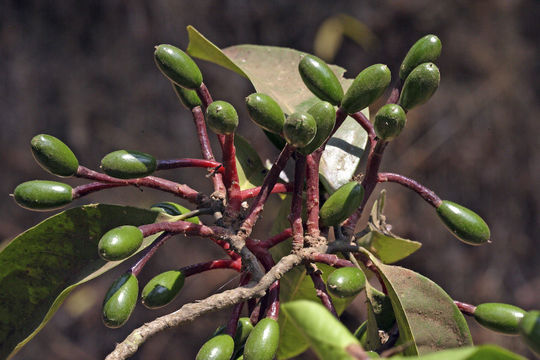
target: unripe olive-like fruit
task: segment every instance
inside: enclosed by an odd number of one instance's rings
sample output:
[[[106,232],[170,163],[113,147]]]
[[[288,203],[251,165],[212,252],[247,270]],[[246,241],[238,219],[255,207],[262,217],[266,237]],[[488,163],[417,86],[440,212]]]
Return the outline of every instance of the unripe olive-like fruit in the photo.
[[[183,286],[185,277],[181,271],[175,270],[170,270],[157,275],[150,280],[142,290],[142,303],[148,308],[152,309],[162,307],[170,303],[178,294]]]
[[[535,311],[530,311],[525,314],[519,325],[519,332],[520,334],[531,350],[540,356],[540,311],[534,310]]]
[[[229,360],[233,354],[234,348],[234,341],[230,335],[224,334],[213,337],[204,344],[200,349],[196,357],[196,360]]]
[[[202,103],[196,91],[191,89],[184,88],[172,82],[173,88],[177,96],[185,108],[186,107],[189,111],[198,106],[202,106]]]
[[[33,155],[37,162],[47,171],[55,175],[65,177],[73,176],[77,171],[79,164],[77,158],[68,146],[56,137],[44,134],[39,134],[32,138],[31,143],[31,147]]]
[[[157,164],[156,160],[152,155],[137,151],[117,150],[106,155],[101,161],[101,167],[107,175],[117,178],[124,179],[138,178],[147,176],[151,174],[155,171]]]
[[[321,146],[327,139],[330,135],[335,125],[335,119],[336,113],[334,107],[329,102],[321,101],[311,107],[307,112],[315,119],[317,126],[316,134],[313,140],[308,145],[303,148],[299,149],[299,152],[305,155],[310,154]]]
[[[269,318],[265,318],[258,322],[251,332],[246,342],[243,355],[245,360],[272,360],[276,353],[279,342],[279,326],[276,320]]]
[[[380,358],[380,356],[377,352],[373,351],[365,351],[365,352],[369,359],[370,358]]]
[[[380,108],[375,117],[374,124],[374,129],[377,137],[383,140],[388,141],[392,140],[400,134],[404,127],[406,122],[406,115],[404,110],[399,105],[393,104],[387,104]]]
[[[246,97],[246,104],[249,116],[257,125],[272,133],[279,134],[282,132],[285,116],[278,103],[269,96],[262,93],[254,93]]]
[[[407,77],[404,83],[399,99],[399,103],[407,112],[416,106],[423,104],[428,101],[438,88],[440,81],[440,72],[436,65],[432,63],[423,63],[415,68]]]
[[[105,296],[102,307],[102,319],[105,325],[111,328],[118,328],[125,324],[129,318],[136,304],[138,293],[138,282],[136,277],[130,273],[125,273],[112,284]]]
[[[359,269],[355,267],[343,267],[332,272],[327,279],[327,284],[328,290],[332,295],[343,298],[354,296],[361,292],[365,287],[366,279],[364,273]]]
[[[116,261],[124,259],[128,257],[137,251],[143,242],[143,234],[138,227],[130,225],[126,225],[114,228],[105,233],[101,238],[98,244],[98,253],[104,260],[111,261]]]
[[[334,73],[324,61],[312,55],[305,55],[300,62],[298,68],[302,79],[307,88],[316,96],[320,99],[328,102],[334,105],[339,105],[343,97],[343,90],[339,81]]]
[[[367,107],[383,94],[391,81],[391,73],[388,67],[383,64],[376,64],[368,67],[360,72],[351,85],[343,98],[341,106],[346,112],[350,114],[355,113]]]
[[[283,135],[289,144],[297,148],[302,148],[309,144],[315,137],[317,130],[317,124],[314,118],[310,114],[297,112],[289,115],[285,121],[283,128]]]
[[[151,206],[150,209],[151,210],[162,212],[173,216],[177,216],[185,214],[192,211],[174,202],[161,202]],[[191,222],[195,224],[200,224],[199,217],[196,216],[185,219],[185,221]]]
[[[202,82],[202,75],[198,67],[195,63],[185,52],[174,46],[166,44],[162,44],[155,48],[154,57],[157,66],[163,74],[176,84],[189,89],[195,89],[199,88]]]
[[[501,303],[485,303],[477,306],[473,315],[476,321],[485,327],[491,330],[507,334],[517,334],[519,331],[519,324],[526,312],[522,309],[512,305]]]
[[[243,318],[239,318],[237,328],[235,335],[234,340],[236,346],[241,346],[247,339],[254,327],[251,322],[250,318],[246,317],[241,317]]]
[[[480,245],[490,240],[490,231],[488,226],[482,218],[472,211],[460,205],[450,201],[444,200],[437,209],[437,213],[439,217],[454,236],[455,236],[460,240],[471,245]]]
[[[238,116],[236,111],[233,106],[229,103],[224,101],[213,101],[208,107],[206,111],[206,118],[208,127],[217,134],[226,135],[234,133],[238,125]]]
[[[364,196],[364,189],[360,183],[353,181],[342,186],[328,198],[321,208],[320,211],[320,217],[321,223],[325,226],[335,226],[337,225],[349,217],[361,204]]]
[[[410,49],[404,59],[400,67],[399,75],[401,80],[405,80],[412,70],[420,64],[428,62],[434,62],[440,55],[442,47],[440,39],[435,35],[430,34],[423,37],[416,42]]]
[[[72,201],[72,186],[58,182],[41,180],[33,180],[18,185],[14,191],[14,198],[18,205],[24,208],[32,210],[52,210],[60,208],[68,204]]]

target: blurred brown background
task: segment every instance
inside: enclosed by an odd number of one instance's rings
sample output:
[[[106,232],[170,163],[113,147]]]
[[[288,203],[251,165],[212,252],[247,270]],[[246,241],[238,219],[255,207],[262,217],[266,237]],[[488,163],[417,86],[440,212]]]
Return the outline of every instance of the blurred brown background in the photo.
[[[396,75],[401,59],[415,40],[427,33],[437,34],[443,42],[443,54],[438,62],[442,76],[441,87],[429,103],[409,113],[406,131],[389,147],[382,169],[413,177],[436,191],[441,197],[461,203],[482,215],[491,226],[493,244],[475,248],[461,244],[445,230],[430,207],[415,195],[396,185],[388,185],[387,215],[396,233],[425,243],[422,249],[402,263],[438,282],[453,298],[473,303],[493,301],[513,303],[526,309],[540,309],[540,254],[538,247],[540,191],[539,101],[539,34],[540,2],[532,0],[469,1],[437,2],[428,0],[390,1],[282,1],[254,2],[241,0],[219,1],[29,1],[0,1],[0,152],[4,163],[0,188],[1,200],[0,239],[7,240],[52,214],[23,211],[8,196],[18,183],[32,179],[53,179],[34,163],[27,144],[33,135],[44,132],[59,137],[72,147],[82,164],[96,169],[103,154],[122,147],[152,153],[158,158],[200,156],[189,114],[179,105],[169,85],[153,64],[153,45],[170,42],[184,49],[187,45],[186,25],[192,24],[220,47],[243,43],[284,46],[312,53],[315,34],[324,19],[343,12],[364,23],[377,37],[372,47],[364,48],[345,38],[334,62],[348,69],[347,77],[353,77],[366,66],[378,62],[387,63]],[[14,359],[101,359],[134,328],[159,315],[236,283],[224,284],[235,274],[214,272],[189,279],[181,295],[171,306],[153,313],[138,305],[129,323],[120,330],[109,330],[100,323],[100,303],[108,285],[129,265],[124,265],[75,292],[47,326]],[[201,344],[227,316],[226,310],[161,334],[144,345],[134,359],[193,359]],[[277,153],[246,118],[242,100],[253,90],[247,81],[218,67],[199,61],[207,84],[215,97],[235,103],[243,119],[239,132],[262,148],[264,156],[273,158]],[[142,273],[141,284],[160,271],[221,256],[220,251],[203,239],[180,239],[170,242]],[[98,201],[145,206],[171,198],[150,190],[123,189],[95,195],[76,204]],[[501,336],[470,323],[476,343],[496,343],[532,358],[519,338]],[[170,177],[205,191],[210,188],[200,180],[202,171],[172,171]],[[359,298],[346,316],[349,324],[359,324],[362,304]],[[256,233],[263,237],[266,230],[261,225]],[[273,220],[267,215],[263,220],[267,224]]]

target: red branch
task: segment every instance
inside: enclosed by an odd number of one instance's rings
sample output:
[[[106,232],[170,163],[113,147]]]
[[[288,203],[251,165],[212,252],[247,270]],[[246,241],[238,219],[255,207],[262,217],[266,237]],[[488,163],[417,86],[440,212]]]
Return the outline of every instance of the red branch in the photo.
[[[338,317],[338,315],[331,298],[328,293],[326,286],[322,278],[320,271],[313,269],[312,265],[307,265],[308,272],[313,282],[317,295],[321,301],[324,306],[336,317]]]
[[[177,183],[172,181],[157,177],[151,176],[133,179],[120,179],[112,177],[102,173],[97,172],[79,165],[76,176],[81,178],[85,178],[98,181],[102,183],[114,184],[116,186],[125,186],[148,187],[172,193],[193,203],[198,203],[203,199],[204,195],[186,185]],[[108,187],[94,183],[86,186],[82,186],[76,191],[74,191],[74,199],[76,198],[94,191],[98,191],[107,188],[114,187],[110,186]]]
[[[191,167],[204,168],[211,168],[212,172],[221,174],[225,173],[225,169],[221,163],[215,161],[209,160],[196,159],[188,158],[181,158],[183,159],[178,159],[158,160],[156,170],[166,170],[171,169]]]
[[[225,142],[223,150],[223,162],[226,167],[224,178],[224,183],[227,188],[228,202],[228,206],[232,212],[228,215],[235,216],[239,210],[240,212],[242,201],[238,175],[236,165],[234,138],[234,133],[229,135],[225,136]]]
[[[267,199],[278,179],[280,173],[284,167],[288,159],[294,151],[294,146],[286,145],[280,154],[278,158],[266,176],[260,191],[255,200],[251,205],[248,211],[248,215],[242,224],[240,230],[246,237],[250,235],[254,225],[257,220],[259,215],[262,210]]]
[[[234,260],[224,259],[214,260],[190,265],[182,268],[180,270],[184,275],[186,277],[203,272],[216,269],[230,269],[239,272],[241,271],[241,259]]]
[[[280,233],[270,238],[260,242],[258,245],[259,246],[267,249],[272,247],[286,240],[292,236],[292,230],[291,228],[287,228]]]
[[[200,88],[196,89],[197,93],[201,100],[203,104],[204,109],[206,110],[206,109],[213,101],[213,100],[208,89],[204,83],[201,83]],[[217,137],[221,146],[222,150],[223,150],[224,145],[225,141],[225,136],[223,135],[217,135]]]
[[[308,155],[306,160],[307,162],[306,175],[307,199],[306,203],[307,209],[307,220],[306,225],[308,234],[313,237],[319,237],[320,234],[319,223],[319,166],[322,153],[322,149],[318,149],[313,153]]]
[[[419,195],[427,202],[436,208],[437,208],[441,205],[442,201],[434,192],[416,181],[399,174],[389,173],[378,173],[378,182],[394,182],[404,186],[414,191]]]
[[[236,333],[239,318],[245,302],[240,302],[234,306],[229,319],[227,326],[226,333],[230,335],[230,336],[234,338]],[[243,286],[247,284],[250,278],[249,274],[244,273],[241,278],[239,283],[239,287]]]
[[[466,303],[458,301],[454,301],[454,303],[462,313],[469,316],[473,316],[476,309],[476,306]]]
[[[153,255],[156,253],[157,249],[163,245],[173,234],[167,232],[162,234],[151,244],[145,249],[143,251],[142,255],[135,265],[131,267],[131,272],[136,278],[140,272]]]
[[[356,112],[358,113],[351,114],[351,117],[355,119],[363,128],[368,134],[368,137],[370,142],[370,146],[373,147],[375,142],[376,135],[372,124],[362,112]]]
[[[241,200],[244,201],[250,198],[252,198],[258,195],[261,190],[262,186],[257,186],[259,187],[256,187],[244,190],[241,191]],[[293,188],[293,184],[290,184],[279,183],[275,184],[271,192],[272,194],[277,193],[281,193],[292,192]]]
[[[230,235],[223,227],[200,225],[185,221],[177,221],[175,222],[163,222],[143,225],[139,227],[144,237],[149,236],[162,231],[166,231],[172,233],[182,233],[188,235],[213,238],[219,238],[225,236]]]
[[[205,160],[215,161],[207,131],[204,115],[202,108],[198,106],[192,109],[192,113],[193,117],[196,127],[202,154]],[[224,194],[225,192],[225,188],[221,174],[213,174],[212,179],[214,186],[214,191]]]
[[[333,267],[339,268],[342,267],[354,267],[354,264],[348,260],[342,259],[337,256],[332,254],[314,253],[309,256],[308,260],[315,262],[319,262],[324,263]]]
[[[291,204],[291,212],[288,218],[290,222],[293,233],[292,249],[295,253],[304,247],[304,234],[302,222],[302,194],[303,190],[306,164],[306,157],[303,155],[297,152],[297,156],[295,164],[294,187],[293,192],[293,196]]]

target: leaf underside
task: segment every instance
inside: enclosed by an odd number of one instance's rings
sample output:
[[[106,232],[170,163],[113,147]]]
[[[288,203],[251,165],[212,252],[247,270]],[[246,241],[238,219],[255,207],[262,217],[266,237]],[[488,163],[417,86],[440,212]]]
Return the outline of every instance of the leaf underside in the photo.
[[[118,265],[123,261],[107,262],[98,256],[97,247],[98,241],[105,232],[120,225],[140,225],[155,222],[158,212],[133,207],[99,204],[95,204],[70,209],[57,214],[47,219],[14,238],[0,253],[0,358],[4,359],[13,355],[44,327],[72,290]],[[146,238],[140,251],[154,240],[156,236]]]

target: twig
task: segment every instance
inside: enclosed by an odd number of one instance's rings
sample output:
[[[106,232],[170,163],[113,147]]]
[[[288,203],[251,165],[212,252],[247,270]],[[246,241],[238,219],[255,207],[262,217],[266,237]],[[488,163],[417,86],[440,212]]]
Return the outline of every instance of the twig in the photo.
[[[228,204],[226,210],[226,214],[231,217],[236,217],[241,208],[241,204],[242,202],[238,175],[236,165],[234,138],[234,133],[225,136],[225,142],[223,150],[223,161],[226,167],[224,178],[224,182],[227,189],[227,196]]]
[[[198,159],[188,158],[184,158],[180,159],[176,159],[158,160],[156,170],[164,170],[189,167],[206,168],[210,169],[214,173],[218,173],[222,174],[225,173],[225,169],[222,164],[215,161],[209,160]]]
[[[327,291],[326,285],[323,280],[321,274],[320,270],[316,268],[316,266],[312,263],[308,263],[310,264],[306,264],[306,268],[307,272],[310,276],[313,282],[316,293],[319,298],[324,306],[325,306],[337,319],[338,315],[334,306],[332,300]]]
[[[322,149],[318,149],[313,153],[308,155],[306,159],[306,187],[307,199],[306,203],[307,209],[307,222],[306,220],[307,233],[312,237],[316,238],[320,237],[319,220],[319,166],[322,153]]]
[[[379,173],[377,181],[379,182],[394,182],[404,186],[414,191],[419,195],[427,202],[436,208],[437,208],[441,205],[442,201],[434,192],[423,185],[412,179],[406,177],[402,175],[391,173]]]
[[[260,192],[262,188],[261,186],[257,186],[259,187],[249,188],[251,189],[242,190],[240,194],[242,201],[244,201],[250,198],[256,197]],[[281,193],[292,192],[293,190],[293,184],[288,184],[279,183],[275,184],[270,193],[274,194],[275,193]]]
[[[303,191],[306,163],[306,158],[303,154],[296,153],[297,155],[295,166],[294,182],[293,195],[291,205],[291,212],[289,216],[289,219],[293,233],[292,249],[293,253],[299,251],[304,245],[304,234],[302,222],[302,205],[303,199],[302,195]]]

